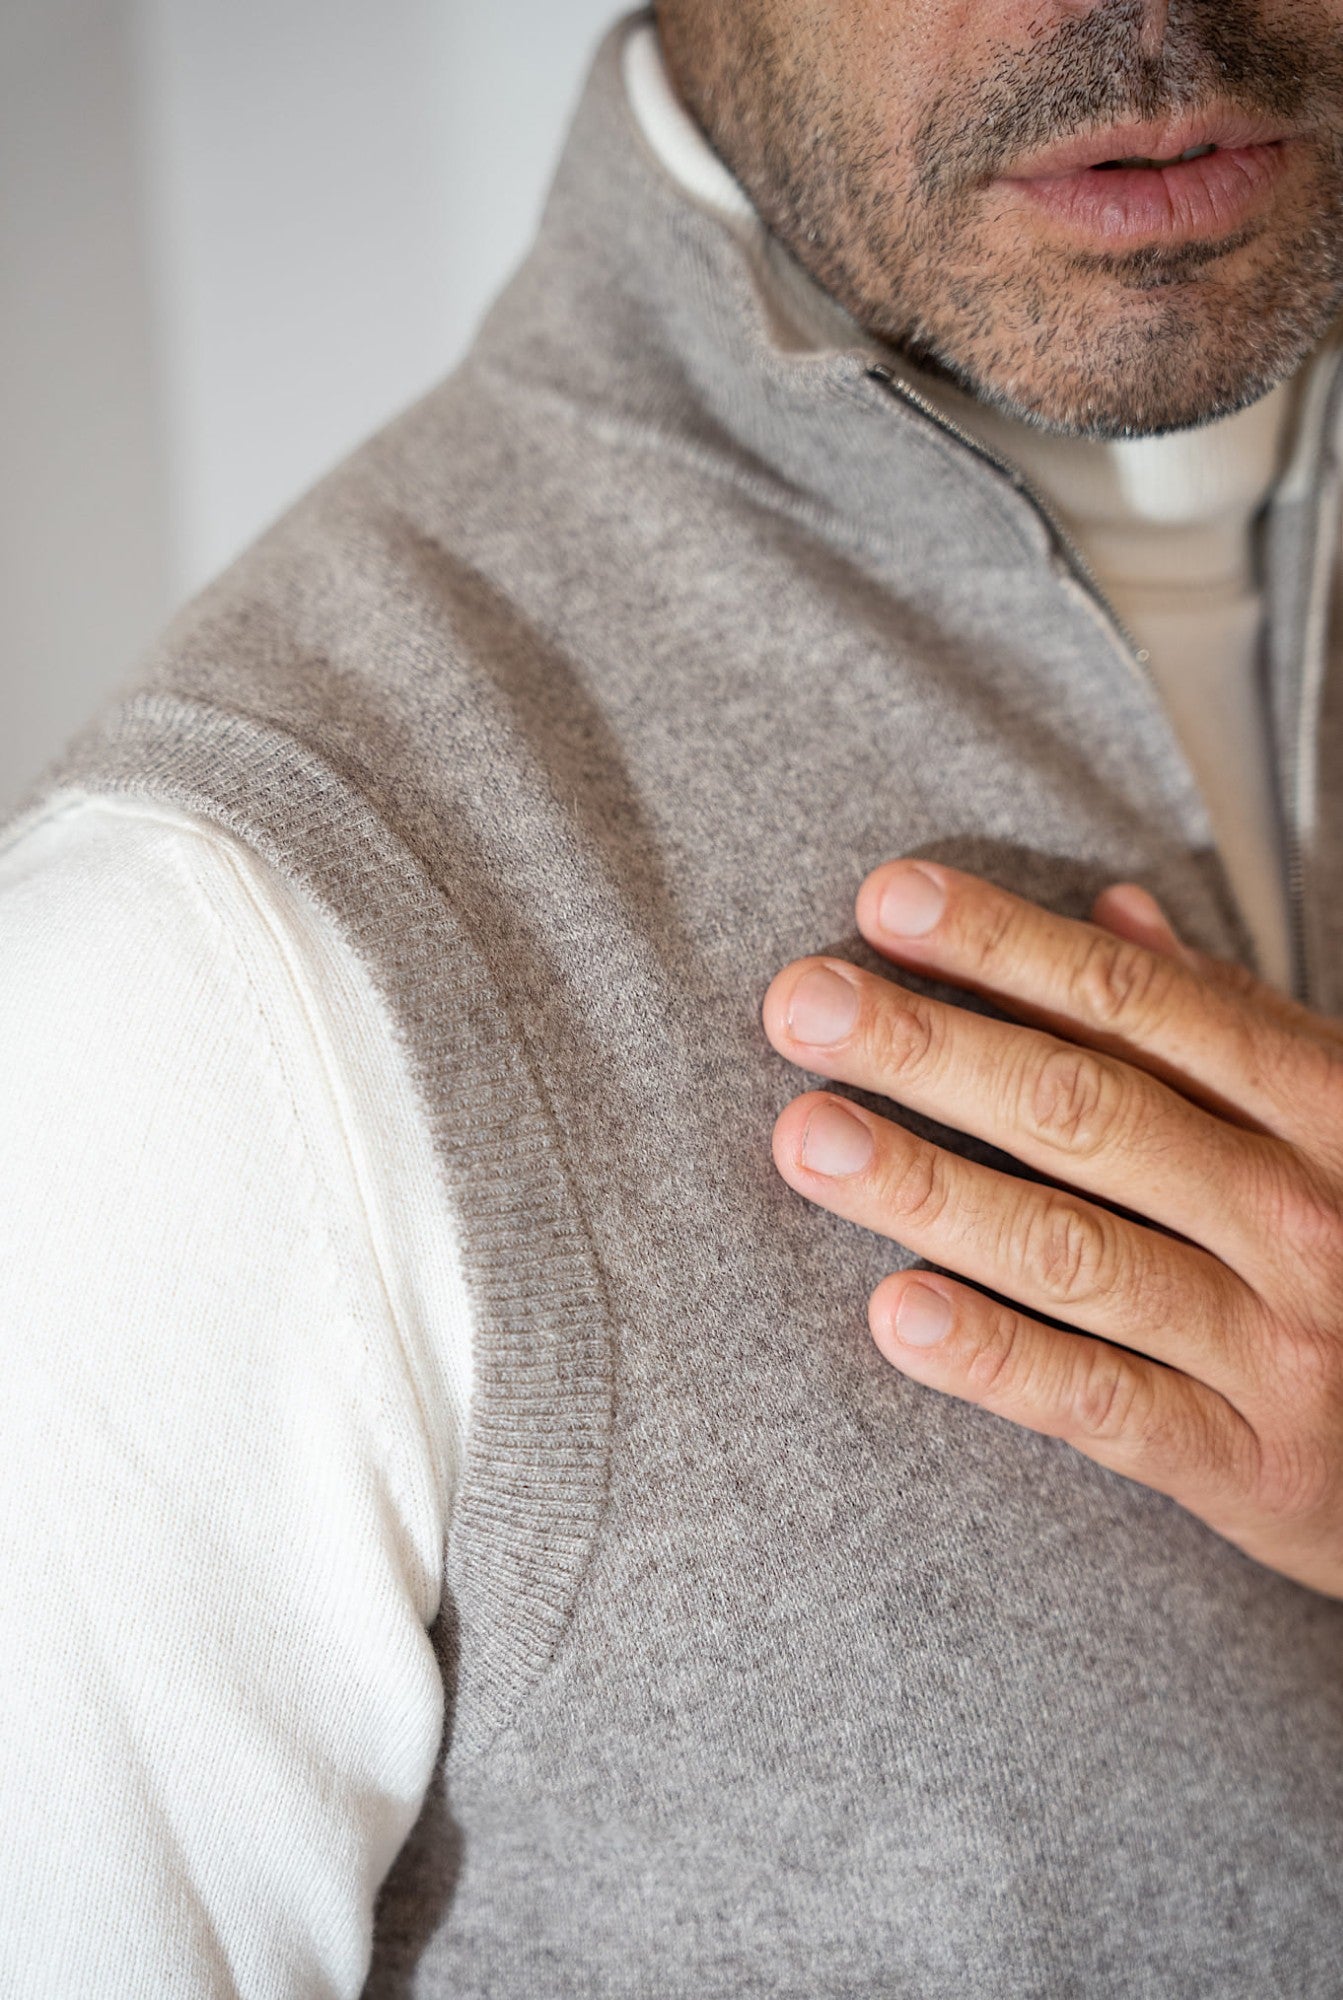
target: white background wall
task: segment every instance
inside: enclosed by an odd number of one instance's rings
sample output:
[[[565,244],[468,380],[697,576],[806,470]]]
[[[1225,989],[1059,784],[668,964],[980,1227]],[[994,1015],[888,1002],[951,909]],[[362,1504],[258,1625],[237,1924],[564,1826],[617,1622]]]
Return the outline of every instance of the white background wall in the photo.
[[[565,127],[598,37],[623,0],[240,0],[0,0],[0,811],[144,649],[171,611],[323,471],[455,364],[487,303],[527,246]]]

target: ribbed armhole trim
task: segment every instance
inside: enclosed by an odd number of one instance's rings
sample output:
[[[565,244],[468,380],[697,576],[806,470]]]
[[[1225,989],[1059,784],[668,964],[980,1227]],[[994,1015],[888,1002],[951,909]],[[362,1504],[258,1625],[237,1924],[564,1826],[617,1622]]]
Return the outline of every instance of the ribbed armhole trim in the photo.
[[[513,1716],[554,1655],[584,1575],[605,1498],[612,1412],[613,1346],[610,1318],[590,1230],[565,1168],[554,1112],[525,1035],[463,922],[409,848],[332,765],[279,729],[177,695],[133,694],[78,734],[18,803],[4,830],[9,839],[63,797],[112,792],[196,812],[236,834],[328,909],[382,994],[422,1105],[461,1231],[462,1260],[476,1315],[476,1372],[460,1491],[447,1543],[444,1601],[434,1633],[446,1681],[448,1741],[454,1766],[478,1759]]]

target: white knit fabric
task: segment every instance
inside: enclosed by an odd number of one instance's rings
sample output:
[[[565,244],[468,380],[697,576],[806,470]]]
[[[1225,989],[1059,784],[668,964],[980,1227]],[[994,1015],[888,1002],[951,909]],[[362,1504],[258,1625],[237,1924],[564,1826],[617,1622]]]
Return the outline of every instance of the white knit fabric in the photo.
[[[470,1358],[452,1241],[428,1144],[371,987],[324,923],[239,844],[162,811],[94,801],[43,820],[0,854],[0,1243],[5,1446],[0,1464],[0,1994],[23,2000],[179,1995],[357,1995],[368,1963],[373,1895],[416,1818],[440,1738],[443,1690],[426,1631],[436,1612]]]
[[[0,1242],[6,1446],[0,1464],[0,1992],[37,2000],[358,1995],[367,1964],[373,1896],[420,1809],[437,1748],[444,1696],[425,1632],[435,1613],[471,1381],[471,1316],[429,1139],[375,992],[323,917],[237,841],[185,815],[93,798],[48,817],[0,852]],[[1032,464],[1104,571],[1107,548],[1125,547],[1122,608],[1150,648],[1212,803],[1222,774],[1247,805],[1240,848],[1220,807],[1215,816],[1238,889],[1266,946],[1277,865],[1253,791],[1263,760],[1257,716],[1238,694],[1256,623],[1245,529],[1276,463],[1287,399],[1252,422],[1188,437],[1184,491],[1203,453],[1235,438],[1208,501],[1163,518],[1179,455],[1096,447],[1070,488],[1068,447]],[[748,232],[773,308],[803,342],[838,328],[755,225],[748,204],[675,102],[650,33],[637,33],[627,73],[649,143],[693,195]],[[1110,527],[1084,504],[1092,471],[1114,488]],[[1181,587],[1222,567],[1225,604]]]

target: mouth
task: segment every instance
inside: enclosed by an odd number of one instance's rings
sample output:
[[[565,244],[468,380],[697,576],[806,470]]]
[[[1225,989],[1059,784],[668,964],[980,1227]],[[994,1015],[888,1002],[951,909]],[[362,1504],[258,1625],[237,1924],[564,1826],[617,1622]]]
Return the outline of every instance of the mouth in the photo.
[[[1280,126],[1242,114],[1212,110],[1153,121],[1103,128],[1062,141],[1021,158],[1009,169],[1005,179],[1030,180],[1070,175],[1083,170],[1110,171],[1121,165],[1164,169],[1215,152],[1234,152],[1284,142],[1293,135]]]
[[[1228,237],[1228,251],[1244,242],[1244,229],[1266,205],[1296,150],[1292,134],[1244,118],[1190,114],[1158,124],[1117,126],[1071,139],[1018,162],[995,183],[1009,198],[1105,250],[1185,245]]]

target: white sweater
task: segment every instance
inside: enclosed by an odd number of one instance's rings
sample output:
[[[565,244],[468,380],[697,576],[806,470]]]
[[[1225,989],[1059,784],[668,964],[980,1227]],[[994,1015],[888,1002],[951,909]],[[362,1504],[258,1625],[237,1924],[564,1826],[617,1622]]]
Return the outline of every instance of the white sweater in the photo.
[[[471,1315],[432,1150],[376,992],[324,917],[238,841],[184,815],[93,798],[53,813],[0,851],[0,1223],[5,1441],[0,1477],[0,1992],[34,2000],[358,1995],[368,1964],[373,1897],[419,1811],[437,1752],[444,1696],[426,1632],[435,1615],[471,1382]],[[1151,447],[1078,446],[998,428],[1065,516],[1148,651],[1205,790],[1238,895],[1272,964],[1283,964],[1281,877],[1253,675],[1255,601],[1248,524],[1281,469],[1293,392],[1288,388],[1239,419]],[[647,30],[630,42],[631,91],[651,144],[687,188],[762,247],[746,202],[674,102]],[[815,302],[766,254],[761,275],[795,318]]]

